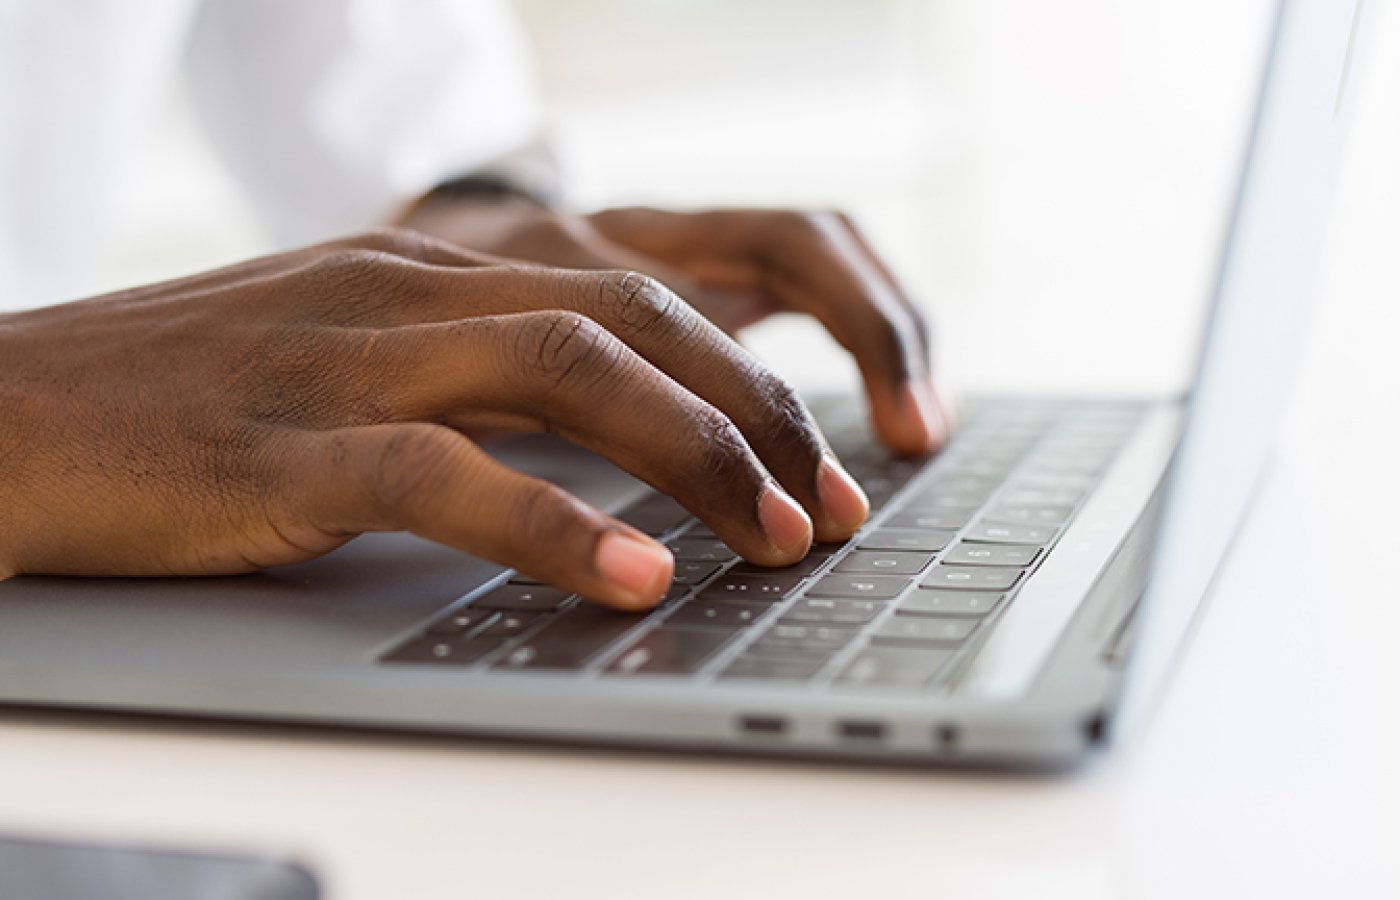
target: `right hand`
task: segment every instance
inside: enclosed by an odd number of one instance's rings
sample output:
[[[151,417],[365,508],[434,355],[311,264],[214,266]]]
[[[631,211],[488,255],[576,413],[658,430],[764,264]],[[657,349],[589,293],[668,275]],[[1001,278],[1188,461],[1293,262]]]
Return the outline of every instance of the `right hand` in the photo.
[[[869,513],[864,496],[831,455],[806,409],[790,387],[658,282],[635,273],[562,270],[506,263],[409,232],[393,230],[269,257],[197,276],[0,319],[0,577],[17,573],[137,575],[238,573],[311,559],[367,531],[405,530],[508,566],[605,604],[627,609],[651,607],[668,586],[673,562],[663,546],[552,485],[514,471],[491,459],[464,434],[474,427],[553,431],[608,458],[686,506],[745,558],[765,566],[795,563],[816,540],[841,540],[853,534]]]

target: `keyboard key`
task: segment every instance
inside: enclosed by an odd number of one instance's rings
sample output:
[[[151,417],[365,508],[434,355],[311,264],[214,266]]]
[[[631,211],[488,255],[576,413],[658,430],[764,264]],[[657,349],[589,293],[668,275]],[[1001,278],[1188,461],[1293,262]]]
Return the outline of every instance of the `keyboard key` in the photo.
[[[760,657],[814,657],[826,658],[849,643],[858,633],[858,628],[812,624],[785,624],[780,622],[769,629],[745,650],[748,655]]]
[[[1068,490],[1082,493],[1092,488],[1097,481],[1095,477],[1078,473],[1065,473],[1045,471],[1039,471],[1035,469],[1024,469],[1017,474],[1013,489],[1052,490]]]
[[[1083,497],[1086,491],[1078,490],[1051,490],[1027,488],[1011,489],[1002,499],[1007,503],[1013,505],[1038,506],[1075,506]]]
[[[888,528],[881,528],[860,537],[856,543],[860,550],[894,550],[917,551],[932,553],[942,550],[950,543],[955,533],[953,530],[933,530],[911,531]]]
[[[692,585],[700,583],[719,571],[719,564],[711,562],[703,562],[677,559],[674,566],[674,572],[672,581],[673,585]]]
[[[876,478],[858,479],[859,483],[869,502],[871,512],[875,512],[883,508],[893,497],[898,490],[899,485],[889,479],[874,477]]]
[[[673,584],[662,598],[659,604],[661,606],[666,606],[672,604],[676,601],[687,596],[694,590],[694,586],[682,584]]]
[[[934,647],[906,647],[872,646],[859,653],[837,680],[838,684],[850,686],[891,686],[914,687],[926,685],[951,661],[956,652],[956,648]]]
[[[1115,420],[1076,415],[1071,419],[1063,423],[1061,428],[1056,432],[1055,439],[1070,439],[1101,442],[1112,445],[1121,444],[1131,431],[1133,422],[1125,419]]]
[[[646,635],[621,654],[608,670],[612,674],[686,674],[695,672],[733,636],[734,632],[659,628]]]
[[[978,509],[991,494],[960,492],[929,491],[910,498],[902,507],[905,511],[914,512],[968,511]]]
[[[708,585],[701,593],[701,598],[709,600],[726,599],[775,601],[789,594],[801,580],[801,575],[790,574],[735,575],[727,573]]]
[[[1039,547],[1028,545],[977,543],[960,542],[941,559],[942,563],[962,565],[1026,567],[1031,566],[1042,551]]]
[[[664,495],[652,493],[635,502],[617,514],[616,518],[651,536],[658,536],[670,530],[690,518],[690,514],[673,499]]]
[[[831,553],[822,551],[814,550],[801,560],[793,565],[784,567],[765,567],[746,562],[742,562],[730,569],[728,574],[735,575],[770,575],[774,574],[793,575],[800,577],[805,577],[813,573],[830,559]]]
[[[1072,508],[1067,506],[1030,506],[1005,504],[994,507],[983,516],[984,521],[992,523],[1058,527],[1068,522],[1073,512]]]
[[[500,646],[500,642],[494,639],[477,637],[430,636],[410,641],[383,657],[382,661],[389,663],[430,663],[460,666],[472,664]]]
[[[893,576],[829,574],[821,578],[807,589],[807,596],[816,597],[891,599],[903,592],[911,583],[911,579]]]
[[[471,601],[471,607],[479,609],[544,612],[554,611],[562,607],[570,595],[563,590],[546,586],[516,585],[509,584],[494,589]]]
[[[1096,475],[1102,471],[1107,463],[1107,458],[1103,454],[1085,455],[1073,452],[1038,452],[1028,460],[1026,465],[1033,467],[1036,472],[1046,473]]]
[[[981,622],[976,618],[896,617],[886,620],[876,631],[872,640],[878,644],[893,644],[959,643],[969,637]]]
[[[884,603],[872,600],[816,597],[806,596],[785,611],[779,621],[784,624],[813,624],[858,625],[870,622],[884,607]]]
[[[977,591],[958,591],[921,589],[904,596],[896,606],[896,615],[934,615],[983,616],[993,611],[1006,595],[1001,593]]]
[[[988,477],[956,468],[949,468],[940,473],[924,488],[923,493],[938,492],[964,492],[988,495],[995,491],[1003,481],[1002,477]]]
[[[975,525],[963,536],[968,541],[1013,544],[1038,545],[1043,546],[1053,542],[1057,529],[1039,526],[1006,525],[990,523],[980,523]]]
[[[1060,429],[1045,439],[1040,447],[1052,452],[1060,452],[1065,451],[1111,453],[1121,446],[1126,436],[1126,432],[1119,428],[1101,429],[1078,427]]]
[[[893,528],[927,530],[950,529],[956,530],[965,525],[972,515],[970,510],[943,510],[941,511],[918,511],[900,512],[893,515],[882,524],[887,527]]]
[[[970,567],[952,566],[940,564],[930,571],[921,582],[920,587],[945,589],[982,590],[1004,591],[1012,587],[1020,578],[1023,573],[1021,569],[993,567]]]
[[[535,634],[511,650],[494,668],[500,669],[531,670],[570,670],[582,667],[587,660],[642,622],[646,616],[611,610],[588,604],[575,607],[554,618]]]
[[[931,563],[933,558],[932,554],[895,551],[863,551],[857,550],[848,554],[835,565],[832,571],[836,573],[911,575],[919,573]]]
[[[816,673],[824,664],[824,660],[816,657],[796,658],[782,658],[741,656],[722,672],[719,677],[725,679],[783,680],[806,680]]]
[[[927,463],[921,460],[900,459],[883,455],[883,451],[876,451],[877,455],[867,455],[863,453],[849,454],[845,462],[850,472],[860,481],[888,480],[895,488],[901,487],[921,471]]]
[[[468,607],[457,611],[432,623],[427,629],[428,635],[461,635],[479,628],[493,620],[499,614],[493,611]]]
[[[1024,456],[1030,447],[1030,443],[1025,440],[1011,440],[1007,438],[994,438],[983,444],[977,451],[981,458],[991,463],[1009,469]]]
[[[736,558],[736,554],[718,538],[693,537],[688,534],[683,537],[673,539],[665,544],[677,561],[712,562],[721,563],[730,561]]]
[[[766,604],[723,601],[708,601],[697,599],[684,604],[665,620],[667,628],[682,627],[727,630],[732,631],[744,628],[760,619],[773,609]]]
[[[942,482],[944,478],[960,478],[965,477],[981,479],[988,486],[1000,485],[1013,466],[1001,461],[974,455],[958,461],[944,469],[937,481]]]
[[[508,612],[501,614],[486,628],[479,633],[484,636],[502,639],[522,634],[531,627],[541,618],[541,614]]]

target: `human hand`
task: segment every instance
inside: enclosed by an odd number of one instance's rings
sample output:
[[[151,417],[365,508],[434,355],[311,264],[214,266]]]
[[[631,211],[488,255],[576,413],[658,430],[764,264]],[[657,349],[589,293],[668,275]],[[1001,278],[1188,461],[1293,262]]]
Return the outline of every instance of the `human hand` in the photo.
[[[255,260],[201,275],[0,319],[0,577],[18,573],[141,575],[236,573],[307,560],[368,531],[407,530],[620,608],[650,607],[668,586],[673,562],[664,547],[563,491],[492,461],[463,432],[480,427],[552,431],[605,456],[685,505],[741,555],[763,565],[783,565],[802,558],[813,539],[842,540],[856,530],[869,512],[864,496],[834,460],[806,410],[791,388],[670,291],[636,272],[586,272],[509,264],[406,231],[389,231]]]
[[[951,411],[941,400],[929,371],[929,330],[925,320],[847,217],[840,214],[758,210],[723,210],[681,214],[645,208],[612,209],[586,216],[571,215],[520,198],[432,198],[406,212],[401,223],[460,245],[503,256],[575,268],[626,268],[656,277],[731,335],[777,311],[795,311],[815,316],[854,358],[862,375],[876,432],[890,450],[902,456],[920,456],[940,447],[947,440]]]

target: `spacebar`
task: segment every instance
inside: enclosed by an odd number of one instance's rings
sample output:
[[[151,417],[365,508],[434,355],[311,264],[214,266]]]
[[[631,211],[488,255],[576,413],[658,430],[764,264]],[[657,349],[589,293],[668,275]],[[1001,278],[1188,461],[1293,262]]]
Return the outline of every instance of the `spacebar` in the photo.
[[[538,632],[513,650],[497,663],[495,668],[517,670],[577,669],[584,665],[587,660],[640,623],[645,616],[619,612],[590,605],[579,605],[561,613]]]

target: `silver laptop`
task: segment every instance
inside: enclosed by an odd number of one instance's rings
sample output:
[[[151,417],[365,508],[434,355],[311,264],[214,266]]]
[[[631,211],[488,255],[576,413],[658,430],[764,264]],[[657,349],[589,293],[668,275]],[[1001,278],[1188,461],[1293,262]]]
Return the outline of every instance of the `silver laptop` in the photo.
[[[944,453],[924,462],[893,461],[874,448],[853,397],[811,398],[830,439],[873,500],[872,519],[850,543],[818,547],[800,565],[777,571],[747,565],[679,505],[587,453],[543,437],[522,438],[496,451],[507,464],[550,479],[669,544],[677,559],[675,583],[661,607],[643,617],[608,611],[479,560],[403,535],[369,535],[316,562],[234,578],[95,580],[22,577],[0,584],[0,703],[443,732],[521,739],[1013,767],[1061,767],[1082,759],[1145,708],[1164,675],[1263,473],[1303,325],[1302,314],[1325,225],[1363,20],[1361,0],[1287,0],[1281,4],[1226,238],[1195,384],[1186,399],[1114,401],[986,397],[965,403],[964,426]]]

